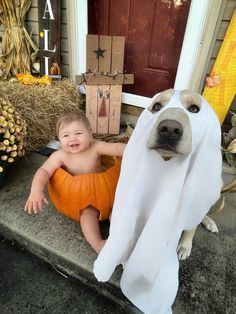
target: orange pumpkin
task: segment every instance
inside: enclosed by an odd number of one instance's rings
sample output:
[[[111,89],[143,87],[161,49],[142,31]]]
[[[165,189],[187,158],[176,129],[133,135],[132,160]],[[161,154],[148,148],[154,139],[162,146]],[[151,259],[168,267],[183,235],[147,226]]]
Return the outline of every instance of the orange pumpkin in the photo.
[[[120,171],[121,158],[115,156],[115,164],[110,165],[110,159],[106,164],[107,168],[104,172],[94,173],[87,173],[73,176],[63,169],[61,168],[57,169],[49,181],[48,188],[49,195],[52,202],[58,211],[70,218],[79,221],[80,215],[80,211],[90,205],[96,208],[100,213],[99,221],[108,219],[113,205],[115,192]]]

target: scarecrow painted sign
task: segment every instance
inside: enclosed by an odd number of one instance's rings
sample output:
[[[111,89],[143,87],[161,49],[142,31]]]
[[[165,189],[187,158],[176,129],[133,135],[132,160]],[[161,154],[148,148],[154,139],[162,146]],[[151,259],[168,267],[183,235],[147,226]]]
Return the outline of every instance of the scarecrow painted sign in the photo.
[[[40,76],[47,75],[53,78],[61,78],[60,57],[60,26],[61,4],[61,0],[38,0],[39,14],[39,21],[40,37],[39,44],[40,52],[39,50],[40,64]]]
[[[81,75],[76,75],[76,80],[77,84],[86,84],[86,114],[89,120],[94,133],[107,134],[118,134],[120,127],[121,100],[122,88],[122,84],[133,84],[134,81],[133,74],[127,74],[123,73],[125,37],[117,36],[87,35],[87,49],[86,72]]]

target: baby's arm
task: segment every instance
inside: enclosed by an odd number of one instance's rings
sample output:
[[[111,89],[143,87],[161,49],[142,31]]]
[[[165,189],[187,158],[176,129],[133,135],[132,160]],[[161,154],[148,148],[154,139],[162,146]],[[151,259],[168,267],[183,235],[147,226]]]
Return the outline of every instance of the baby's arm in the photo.
[[[62,164],[62,152],[60,151],[56,151],[58,152],[53,153],[36,172],[32,182],[30,195],[29,196],[26,202],[24,209],[26,211],[30,214],[33,213],[37,213],[42,210],[42,204],[44,203],[48,204],[48,202],[44,194],[44,189],[50,178],[56,169],[60,167]]]
[[[93,144],[97,145],[96,146],[97,153],[100,155],[115,156],[122,156],[126,145],[125,143],[113,143],[100,141]]]

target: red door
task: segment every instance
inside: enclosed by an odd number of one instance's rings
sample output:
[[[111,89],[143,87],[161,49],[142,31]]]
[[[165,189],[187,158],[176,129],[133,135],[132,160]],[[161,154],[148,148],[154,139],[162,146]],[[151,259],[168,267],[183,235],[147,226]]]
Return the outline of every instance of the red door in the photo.
[[[138,95],[151,97],[156,93],[164,90],[173,87],[174,83],[188,15],[191,0],[92,0],[88,0],[89,34],[126,36],[125,57],[125,61],[124,68],[127,73],[134,73],[135,85],[127,85],[123,87],[123,91]]]

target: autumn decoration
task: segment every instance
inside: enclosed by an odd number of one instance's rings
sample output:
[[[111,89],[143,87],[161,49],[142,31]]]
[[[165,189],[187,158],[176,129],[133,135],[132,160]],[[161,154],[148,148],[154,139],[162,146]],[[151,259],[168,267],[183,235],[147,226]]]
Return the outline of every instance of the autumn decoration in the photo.
[[[86,173],[75,176],[73,176],[61,168],[57,169],[49,182],[48,189],[50,198],[57,209],[66,216],[78,221],[80,217],[80,211],[90,205],[100,209],[100,220],[105,220],[109,218],[110,212],[113,205],[115,191],[120,171],[121,157],[111,158],[104,160],[104,165],[107,169],[103,172],[93,173]],[[82,197],[78,197],[78,195],[82,195]],[[110,159],[113,159],[112,163]]]
[[[52,83],[52,79],[49,76],[45,75],[41,77],[37,78],[29,74],[17,74],[17,79],[20,83],[28,85],[45,85],[43,84],[50,85]]]
[[[31,5],[32,0],[0,0],[0,24],[3,24],[5,26],[4,33],[2,39],[2,49],[1,66],[2,74],[1,79],[8,79],[20,73],[26,74],[30,74],[31,66],[35,61],[38,49],[35,43],[33,42],[24,25],[24,21],[26,14],[29,9]]]
[[[26,137],[26,123],[22,116],[15,108],[11,102],[5,99],[0,97],[0,173],[4,172],[7,166],[15,161],[16,159],[25,155]]]

